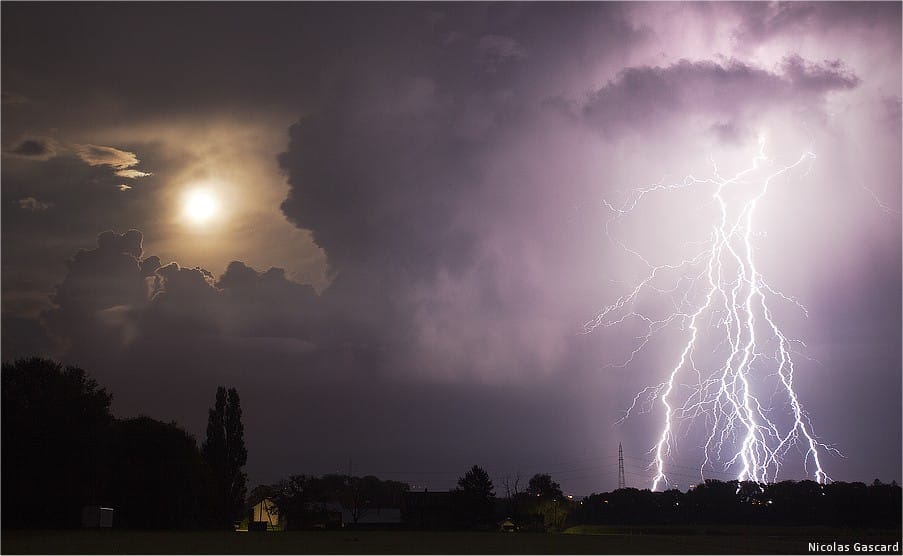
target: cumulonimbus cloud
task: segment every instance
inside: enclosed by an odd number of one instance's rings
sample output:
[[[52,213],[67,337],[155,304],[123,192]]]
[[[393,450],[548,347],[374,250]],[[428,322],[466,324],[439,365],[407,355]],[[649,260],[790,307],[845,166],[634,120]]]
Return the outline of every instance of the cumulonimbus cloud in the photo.
[[[144,256],[142,233],[136,229],[122,233],[107,231],[98,236],[96,248],[80,250],[68,263],[68,272],[51,297],[54,307],[43,314],[44,320],[51,332],[77,350],[96,350],[119,332],[130,341],[141,338],[160,338],[198,334],[244,337],[303,338],[316,309],[316,294],[311,286],[298,284],[287,279],[282,269],[273,268],[261,273],[239,261],[233,261],[218,279],[207,269],[183,267],[174,261],[163,265],[158,256]]]

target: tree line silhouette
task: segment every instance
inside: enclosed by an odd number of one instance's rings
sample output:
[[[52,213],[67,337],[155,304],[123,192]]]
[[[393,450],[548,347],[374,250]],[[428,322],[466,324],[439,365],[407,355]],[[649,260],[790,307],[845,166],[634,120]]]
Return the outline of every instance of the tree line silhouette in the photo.
[[[144,416],[119,420],[110,413],[112,396],[82,369],[35,357],[2,365],[2,465],[0,469],[3,528],[66,528],[79,526],[82,507],[95,505],[115,508],[115,527],[164,529],[229,528],[253,505],[266,498],[272,500],[290,529],[342,526],[337,507],[346,510],[346,525],[355,526],[370,513],[384,508],[401,509],[405,528],[496,529],[501,520],[510,520],[521,530],[558,531],[575,524],[654,525],[743,524],[766,525],[817,525],[859,528],[900,528],[901,518],[901,487],[895,483],[835,482],[823,485],[808,480],[761,484],[750,482],[707,480],[684,493],[675,489],[657,493],[628,487],[571,501],[549,474],[536,474],[523,486],[519,474],[505,477],[500,494],[484,469],[475,464],[459,478],[456,489],[446,492],[411,492],[409,484],[369,476],[331,475],[293,475],[275,484],[258,486],[247,495],[247,478],[242,469],[247,461],[240,398],[235,388],[218,387],[213,407],[209,409],[206,437],[200,449],[194,437],[173,422],[166,423]]]
[[[4,528],[64,528],[80,526],[82,509],[86,506],[114,507],[116,527],[170,529],[231,527],[234,515],[244,512],[245,478],[240,469],[246,462],[239,395],[235,389],[218,388],[215,405],[210,411],[206,441],[200,451],[194,438],[175,423],[165,423],[145,416],[118,420],[109,412],[113,396],[91,379],[83,369],[33,357],[2,366],[2,468],[2,524]]]
[[[525,490],[520,491],[520,478],[506,482],[506,497],[496,497],[494,484],[485,469],[475,464],[458,479],[457,487],[451,491],[427,492],[412,492],[408,483],[380,479],[374,476],[357,477],[339,474],[327,474],[322,476],[294,475],[275,484],[258,486],[252,491],[248,501],[251,506],[266,498],[272,500],[278,508],[280,521],[290,530],[337,527],[342,525],[335,513],[337,508],[343,508],[350,519],[344,526],[357,527],[362,519],[383,509],[400,509],[403,522],[397,526],[414,528],[491,530],[498,528],[498,522],[507,518],[516,520],[524,530],[559,530],[564,524],[570,505],[557,483],[547,474],[538,474],[531,478]]]
[[[796,481],[790,480],[768,484],[748,482],[707,480],[685,492],[674,490],[659,492],[629,488],[588,496],[576,507],[573,517],[574,522],[584,524],[622,524],[629,525],[662,524],[740,524],[810,526],[815,525],[860,528],[899,528],[901,523],[901,487],[895,482],[885,484],[876,479],[870,486],[860,482],[835,482],[823,485],[810,480]]]

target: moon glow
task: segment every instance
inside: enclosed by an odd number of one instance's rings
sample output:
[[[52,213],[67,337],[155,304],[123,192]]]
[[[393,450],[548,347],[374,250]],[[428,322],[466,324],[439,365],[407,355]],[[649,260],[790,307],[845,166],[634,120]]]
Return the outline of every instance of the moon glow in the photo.
[[[211,190],[205,188],[203,189],[194,189],[190,190],[184,195],[183,202],[183,216],[190,224],[203,224],[208,222],[217,216],[221,208],[219,200]]]

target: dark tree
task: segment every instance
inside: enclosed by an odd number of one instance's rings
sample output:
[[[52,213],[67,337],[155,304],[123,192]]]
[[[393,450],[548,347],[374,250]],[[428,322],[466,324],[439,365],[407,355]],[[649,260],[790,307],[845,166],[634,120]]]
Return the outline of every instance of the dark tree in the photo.
[[[349,513],[353,524],[357,524],[359,520],[374,510],[378,511],[382,508],[401,508],[403,493],[409,491],[409,484],[393,481],[384,481],[372,475],[361,477],[341,476],[343,481],[338,490],[331,488],[329,492],[338,492],[337,499],[345,510]],[[319,480],[324,483],[335,476],[328,475]]]
[[[524,523],[526,520],[526,516],[522,514],[525,507],[525,501],[527,494],[521,490],[521,475],[518,471],[513,477],[506,475],[504,483],[508,514],[508,517],[519,523]]]
[[[227,401],[225,419],[226,445],[226,455],[227,461],[230,509],[239,511],[244,507],[247,485],[247,476],[242,469],[247,462],[248,453],[244,441],[244,429],[242,421],[242,412],[239,396],[235,388],[229,388],[227,395]]]
[[[2,467],[2,521],[4,527],[40,526],[45,527],[79,526],[82,506],[106,503],[103,485],[109,427],[113,419],[109,411],[112,397],[80,368],[61,365],[48,359],[33,358],[2,365]]]
[[[899,485],[874,482],[870,487],[860,482],[849,483],[837,482],[822,484],[809,480],[798,481],[788,480],[770,484],[707,479],[684,493],[675,489],[662,492],[653,492],[629,488],[607,493],[591,495],[583,500],[576,509],[574,518],[580,523],[662,524],[684,523],[689,524],[713,524],[722,523],[841,527],[864,528],[898,528],[901,520],[901,491]]]
[[[246,492],[246,474],[241,470],[247,461],[247,452],[244,442],[244,431],[241,419],[242,413],[239,396],[235,388],[218,387],[214,407],[209,410],[206,440],[202,448],[203,457],[209,466],[214,477],[216,514],[218,523],[224,527],[230,527],[234,519],[240,518],[243,512]]]
[[[383,481],[372,475],[361,477],[343,477],[344,483],[340,489],[338,500],[349,513],[354,524],[373,510],[378,510],[382,508],[401,508],[403,493],[409,491],[409,484],[393,481]],[[326,481],[330,476],[323,476],[322,481]]]
[[[115,509],[116,526],[130,528],[175,529],[197,528],[210,525],[210,498],[212,491],[211,476],[199,452],[195,439],[173,423],[168,424],[146,417],[116,421],[111,445],[112,466],[109,478],[111,504]]]
[[[558,483],[552,480],[550,474],[535,474],[529,481],[526,489],[522,506],[522,511],[527,514],[527,527],[536,530],[556,531],[561,530],[569,514],[570,506],[569,500],[565,498]]]
[[[535,474],[529,481],[526,493],[534,497],[551,498],[562,498],[563,496],[559,483],[552,481],[550,474]]]
[[[278,509],[280,520],[285,525],[286,529],[296,530],[309,529],[318,524],[325,525],[329,519],[329,512],[327,504],[338,500],[346,483],[344,475],[328,475],[322,478],[306,475],[294,475],[276,485],[272,498]]]
[[[455,492],[458,499],[457,511],[458,517],[462,524],[480,527],[488,525],[491,521],[495,496],[493,484],[487,472],[481,467],[475,465],[458,480],[458,487]]]
[[[206,433],[206,439],[202,446],[202,453],[205,460],[214,468],[218,471],[223,470],[226,457],[225,416],[226,398],[226,390],[222,387],[218,387],[216,395],[216,399],[214,407],[208,410],[208,421]]]
[[[353,524],[357,524],[360,519],[368,513],[373,502],[373,498],[377,487],[378,479],[372,476],[362,477],[346,477],[346,481],[339,498],[341,504],[350,514]]]
[[[493,484],[487,472],[481,467],[474,465],[466,474],[458,479],[458,489],[477,498],[490,499],[495,497],[494,488]]]
[[[698,484],[687,496],[687,502],[693,509],[695,515],[699,516],[702,521],[709,523],[729,522],[737,518],[740,507],[740,498],[737,494],[740,488],[739,481],[723,481],[707,479],[702,483]]]
[[[280,521],[285,523],[286,529],[304,529],[308,521],[307,517],[312,500],[310,482],[312,478],[304,475],[293,475],[276,485],[272,494],[272,498],[278,509]]]
[[[294,475],[272,487],[268,487],[266,491],[276,504],[280,513],[280,519],[286,519],[288,529],[305,529],[324,525],[328,526],[331,519],[329,506],[338,503],[349,512],[353,526],[370,511],[385,508],[401,508],[403,495],[411,489],[408,484],[395,481],[383,481],[374,476],[356,477],[337,474],[328,474],[321,477],[298,475]]]

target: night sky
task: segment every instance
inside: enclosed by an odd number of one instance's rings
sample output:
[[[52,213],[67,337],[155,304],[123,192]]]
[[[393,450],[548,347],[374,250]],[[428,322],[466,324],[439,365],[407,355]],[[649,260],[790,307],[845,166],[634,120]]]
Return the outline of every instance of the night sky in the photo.
[[[777,304],[774,315],[798,342],[794,386],[819,438],[842,452],[821,461],[834,480],[901,480],[901,4],[893,3],[261,4],[2,4],[2,358],[46,355],[83,367],[114,394],[114,414],[176,421],[201,440],[217,385],[237,386],[243,402],[250,486],[299,473],[366,472],[432,489],[449,489],[471,464],[484,465],[500,489],[505,474],[550,472],[566,492],[581,495],[617,487],[617,443],[623,442],[628,486],[650,487],[649,450],[655,443],[661,415],[639,414],[616,426],[634,395],[673,367],[684,329],[676,324],[647,345],[629,366],[618,366],[638,343],[636,326],[584,330],[583,326],[638,278],[636,259],[606,235],[607,200],[623,200],[626,190],[720,172],[730,176],[756,157],[760,138],[770,158],[784,165],[811,151],[816,158],[778,180],[758,208],[755,254],[771,285],[808,308],[808,317],[793,303]],[[617,228],[617,239],[662,265],[699,237],[708,215],[700,196],[657,193]],[[670,460],[670,479],[684,488],[699,479],[698,430],[688,426]],[[799,455],[791,451],[780,479],[806,479]],[[732,479],[720,462],[708,476]]]

